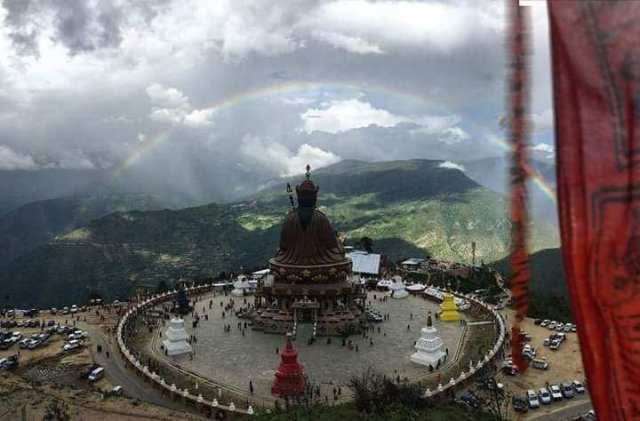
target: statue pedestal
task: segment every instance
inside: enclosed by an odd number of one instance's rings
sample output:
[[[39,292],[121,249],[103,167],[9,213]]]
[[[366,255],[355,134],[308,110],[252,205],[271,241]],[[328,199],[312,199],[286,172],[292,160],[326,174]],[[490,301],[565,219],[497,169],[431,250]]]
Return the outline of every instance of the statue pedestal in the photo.
[[[165,339],[163,342],[164,347],[168,356],[174,356],[192,352],[192,347],[187,341],[188,337],[189,337],[184,327],[184,320],[175,318],[170,321],[169,327],[165,333]]]
[[[433,326],[428,326],[421,329],[421,336],[418,340],[415,346],[416,352],[410,356],[410,360],[415,363],[427,366],[431,365],[435,369],[439,361],[442,361],[446,355],[444,348],[444,344],[441,338],[437,335],[437,331]]]

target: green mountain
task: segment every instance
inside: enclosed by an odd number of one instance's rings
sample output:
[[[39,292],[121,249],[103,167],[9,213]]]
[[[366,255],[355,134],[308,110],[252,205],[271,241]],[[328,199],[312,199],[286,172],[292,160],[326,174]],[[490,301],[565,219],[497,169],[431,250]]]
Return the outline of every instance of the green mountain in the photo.
[[[233,204],[215,204],[179,210],[117,212],[98,219],[14,260],[9,266],[3,281],[12,304],[46,306],[85,301],[91,291],[99,292],[108,299],[124,297],[137,285],[155,287],[160,280],[172,282],[182,276],[197,278],[215,276],[221,272],[263,267],[276,250],[280,225],[290,205],[284,186],[287,181],[294,185],[303,177],[295,177],[264,189],[250,198]],[[346,161],[314,172],[313,178],[320,188],[319,205],[329,216],[337,230],[344,233],[350,241],[356,242],[365,235],[374,240],[374,250],[389,255],[392,259],[427,254],[440,258],[471,262],[471,242],[476,242],[478,260],[492,261],[504,257],[508,251],[509,223],[506,217],[504,197],[473,182],[461,171],[440,167],[441,161],[414,160],[373,163]],[[557,234],[551,224],[537,223],[532,228],[534,243],[539,248],[557,246]]]
[[[113,193],[103,191],[90,194],[76,195],[62,198],[38,201],[24,205],[0,217],[0,238],[4,244],[0,251],[0,268],[4,267],[13,259],[18,257],[31,250],[52,240],[59,235],[63,235],[77,228],[87,225],[90,221],[114,212],[121,212],[136,209],[143,210],[162,209],[163,205],[159,200],[149,195]]]
[[[531,254],[530,261],[531,279],[529,285],[529,305],[528,316],[538,318],[545,318],[562,321],[568,321],[572,319],[568,292],[564,274],[561,252],[559,248],[543,249]],[[507,257],[493,263],[492,266],[508,280],[511,273],[509,259]]]

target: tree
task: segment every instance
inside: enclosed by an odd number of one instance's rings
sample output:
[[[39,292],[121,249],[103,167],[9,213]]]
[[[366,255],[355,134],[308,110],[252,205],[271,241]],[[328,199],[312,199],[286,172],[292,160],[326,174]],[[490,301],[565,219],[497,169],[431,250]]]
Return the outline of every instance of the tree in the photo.
[[[159,281],[156,288],[156,292],[159,293],[163,293],[169,290],[169,288],[167,282],[163,279]]]
[[[67,404],[63,401],[57,399],[53,399],[49,404],[45,410],[43,421],[67,421],[71,419],[69,412],[69,408]]]
[[[373,253],[373,240],[369,237],[365,236],[360,239],[360,245],[363,249],[369,253]]]
[[[509,419],[509,407],[512,394],[496,381],[494,374],[489,368],[485,366],[478,381],[479,385],[482,390],[480,401],[482,406],[485,410],[493,415],[496,420],[505,421]]]

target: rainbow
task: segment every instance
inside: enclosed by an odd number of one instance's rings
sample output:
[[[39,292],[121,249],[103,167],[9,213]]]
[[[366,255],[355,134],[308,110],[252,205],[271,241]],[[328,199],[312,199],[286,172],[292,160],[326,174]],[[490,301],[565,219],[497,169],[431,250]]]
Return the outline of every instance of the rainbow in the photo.
[[[533,183],[542,192],[551,200],[555,203],[557,199],[556,191],[553,185],[542,176],[536,169],[531,166],[527,165],[524,169],[528,177]],[[511,145],[505,141],[497,137],[489,137],[490,141],[495,144],[508,151],[511,151]]]
[[[414,93],[379,85],[373,86],[334,81],[328,82],[287,81],[279,84],[270,85],[239,92],[230,95],[205,104],[197,109],[201,111],[216,113],[232,108],[246,102],[277,95],[291,94],[316,90],[332,90],[337,91],[342,90],[363,91],[405,98],[411,101],[426,103],[426,99]],[[169,140],[173,128],[169,127],[153,134],[144,139],[114,170],[113,175],[117,176],[130,167],[144,156]],[[556,200],[555,188],[540,174],[534,168],[527,168],[527,172],[529,177],[542,192],[552,200]],[[494,137],[492,141],[508,151],[511,147],[504,141]]]
[[[425,99],[417,94],[379,85],[373,87],[345,82],[321,82],[289,81],[283,83],[260,87],[232,94],[195,108],[203,112],[217,113],[224,110],[232,108],[246,102],[277,95],[289,94],[319,90],[339,90],[364,91],[402,97],[425,104]],[[172,129],[168,128],[152,135],[142,141],[113,171],[116,176],[131,166],[146,154],[166,142]]]

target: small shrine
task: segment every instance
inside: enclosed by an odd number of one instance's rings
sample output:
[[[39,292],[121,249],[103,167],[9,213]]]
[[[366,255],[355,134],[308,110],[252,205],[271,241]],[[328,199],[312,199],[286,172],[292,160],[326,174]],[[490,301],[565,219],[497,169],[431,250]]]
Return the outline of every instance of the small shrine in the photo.
[[[418,340],[415,346],[416,352],[410,356],[410,360],[415,363],[436,368],[439,362],[442,362],[446,356],[442,339],[437,334],[437,329],[433,325],[431,313],[430,311],[427,317],[427,326],[421,329],[421,336]]]
[[[192,347],[187,341],[189,336],[184,327],[184,319],[174,318],[170,320],[169,326],[164,335],[166,339],[162,342],[167,356],[172,356],[180,355],[192,352]]]
[[[233,284],[234,288],[230,293],[234,296],[240,297],[252,294],[253,289],[246,276],[242,275],[239,275],[236,282]]]
[[[298,354],[291,340],[291,334],[287,334],[287,342],[280,354],[281,358],[280,364],[276,372],[271,391],[273,395],[283,398],[293,397],[303,395],[306,383],[306,379],[303,366],[297,360]]]
[[[176,302],[174,303],[174,307],[173,312],[181,316],[191,313],[193,309],[189,301],[184,284],[181,284],[176,295]]]
[[[454,299],[454,296],[446,292],[443,296],[443,301],[440,307],[440,320],[445,321],[460,321],[460,316],[457,306]]]
[[[406,286],[402,280],[402,278],[397,275],[393,277],[393,283],[387,288],[389,289],[391,298],[398,299],[405,298],[409,296],[409,292],[406,290]]]

